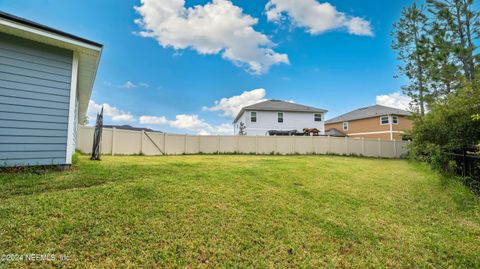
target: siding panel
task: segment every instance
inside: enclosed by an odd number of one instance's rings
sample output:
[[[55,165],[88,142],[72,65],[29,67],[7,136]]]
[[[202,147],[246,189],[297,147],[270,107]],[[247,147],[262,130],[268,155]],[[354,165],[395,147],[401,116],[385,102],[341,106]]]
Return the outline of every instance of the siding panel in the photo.
[[[16,51],[10,50],[0,47],[0,53],[4,57],[12,58],[14,59],[18,59],[27,62],[41,64],[48,66],[58,67],[63,69],[70,70],[71,70],[71,63],[61,62],[60,62],[46,58],[37,56],[33,54],[26,54]]]
[[[41,71],[37,71],[30,69],[32,68],[28,68],[28,64],[24,67],[17,67],[1,64],[0,65],[0,72],[25,76],[37,78],[41,79],[45,79],[55,81],[61,82],[68,83],[70,82],[70,78],[71,77],[58,74],[59,73],[55,74]]]
[[[69,97],[67,96],[55,95],[43,93],[39,93],[24,91],[5,88],[0,87],[0,95],[11,97],[21,98],[32,99],[57,102],[68,103],[69,101]]]
[[[27,106],[14,105],[6,104],[2,104],[0,99],[0,112],[11,112],[25,114],[31,114],[33,108],[35,111],[35,115],[43,115],[58,116],[67,117],[68,115],[68,110],[64,109],[41,108],[35,107],[34,108]]]
[[[62,103],[54,101],[47,101],[35,99],[29,99],[21,97],[10,97],[2,95],[0,91],[0,99],[2,103],[9,104],[27,106],[38,107],[51,108],[55,108],[62,109],[66,107],[64,106],[69,104],[67,103]]]
[[[29,151],[61,151],[66,150],[66,145],[64,144],[25,144],[21,143],[23,144],[8,144],[2,145],[2,146],[1,150],[6,152]]]
[[[31,165],[41,165],[64,164],[66,160],[68,117],[71,73],[73,55],[71,51],[44,45],[4,34],[0,34],[0,166]]]
[[[29,76],[24,76],[15,74],[7,73],[3,73],[0,77],[1,79],[9,81],[20,82],[37,85],[56,88],[65,89],[69,88],[69,83],[61,82],[56,81],[52,80],[37,78]]]
[[[67,96],[68,98],[70,91],[70,89],[64,88],[58,88],[48,87],[32,84],[25,83],[22,81],[10,81],[2,80],[0,76],[0,87],[8,89],[16,89],[25,91],[42,93],[56,95]]]
[[[23,121],[13,120],[4,120],[0,119],[0,128],[11,128],[32,129],[41,129],[60,130],[64,130],[67,128],[68,124],[62,123],[40,122]]]
[[[31,144],[55,144],[62,143],[66,144],[67,138],[65,137],[48,137],[28,136],[0,136],[0,142],[1,140],[0,147],[1,147],[6,144],[16,143]]]
[[[0,136],[5,135],[9,135],[14,136],[12,135],[23,136],[36,136],[41,137],[39,136],[54,137],[62,137],[67,135],[67,131],[66,130],[62,130],[40,129],[30,129],[10,128],[6,128],[0,127]]]
[[[4,112],[0,112],[0,119],[15,120],[29,121],[36,122],[42,122],[63,123],[67,123],[68,116],[54,116],[46,115],[30,114],[12,113]],[[33,111],[36,108],[32,108]]]
[[[51,66],[30,61],[26,61],[19,59],[12,58],[4,56],[0,56],[0,62],[5,65],[16,67],[29,68],[27,69],[39,71],[67,76],[71,76],[71,71],[72,70],[59,67]]]

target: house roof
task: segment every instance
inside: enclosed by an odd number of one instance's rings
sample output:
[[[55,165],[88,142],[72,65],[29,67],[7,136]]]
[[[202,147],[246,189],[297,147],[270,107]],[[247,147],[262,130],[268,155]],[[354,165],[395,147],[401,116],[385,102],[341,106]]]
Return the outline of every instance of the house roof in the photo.
[[[276,111],[283,112],[281,111],[301,112],[324,113],[328,110],[313,107],[286,101],[272,99],[244,107],[240,111],[234,121],[234,123],[237,122],[241,115],[246,111]]]
[[[357,109],[339,116],[326,121],[327,124],[334,123],[342,122],[361,119],[375,117],[385,115],[393,115],[410,116],[411,112],[395,108],[379,105],[372,105],[374,106],[365,107]]]
[[[96,42],[67,33],[14,15],[0,11],[0,32],[37,42],[73,51],[77,57],[78,61],[77,86],[78,110],[80,120],[85,117],[97,71],[98,66],[103,48],[103,45]]]

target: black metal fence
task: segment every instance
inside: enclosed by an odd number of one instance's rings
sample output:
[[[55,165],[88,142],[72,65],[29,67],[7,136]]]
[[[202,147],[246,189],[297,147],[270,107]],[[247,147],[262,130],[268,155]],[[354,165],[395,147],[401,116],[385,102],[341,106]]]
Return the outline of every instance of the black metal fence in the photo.
[[[455,171],[457,175],[461,176],[465,184],[474,191],[480,195],[480,149],[475,146],[466,146],[451,152],[446,153],[450,159],[454,161],[456,165],[456,169]]]

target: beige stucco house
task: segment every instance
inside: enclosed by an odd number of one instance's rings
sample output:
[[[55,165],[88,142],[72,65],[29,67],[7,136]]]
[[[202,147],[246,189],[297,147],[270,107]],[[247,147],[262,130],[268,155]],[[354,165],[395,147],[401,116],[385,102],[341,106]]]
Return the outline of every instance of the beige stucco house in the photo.
[[[335,130],[342,132],[347,136],[354,138],[372,138],[388,140],[401,140],[404,133],[412,128],[411,112],[395,108],[378,105],[374,105],[355,110],[326,121],[325,126],[326,131],[337,129]]]

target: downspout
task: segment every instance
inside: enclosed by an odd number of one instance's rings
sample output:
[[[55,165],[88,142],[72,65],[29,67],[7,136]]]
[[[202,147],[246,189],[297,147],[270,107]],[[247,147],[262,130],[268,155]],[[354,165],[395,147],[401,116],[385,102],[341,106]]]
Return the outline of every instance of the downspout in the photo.
[[[390,140],[393,140],[393,120],[392,115],[388,115],[390,130]]]

